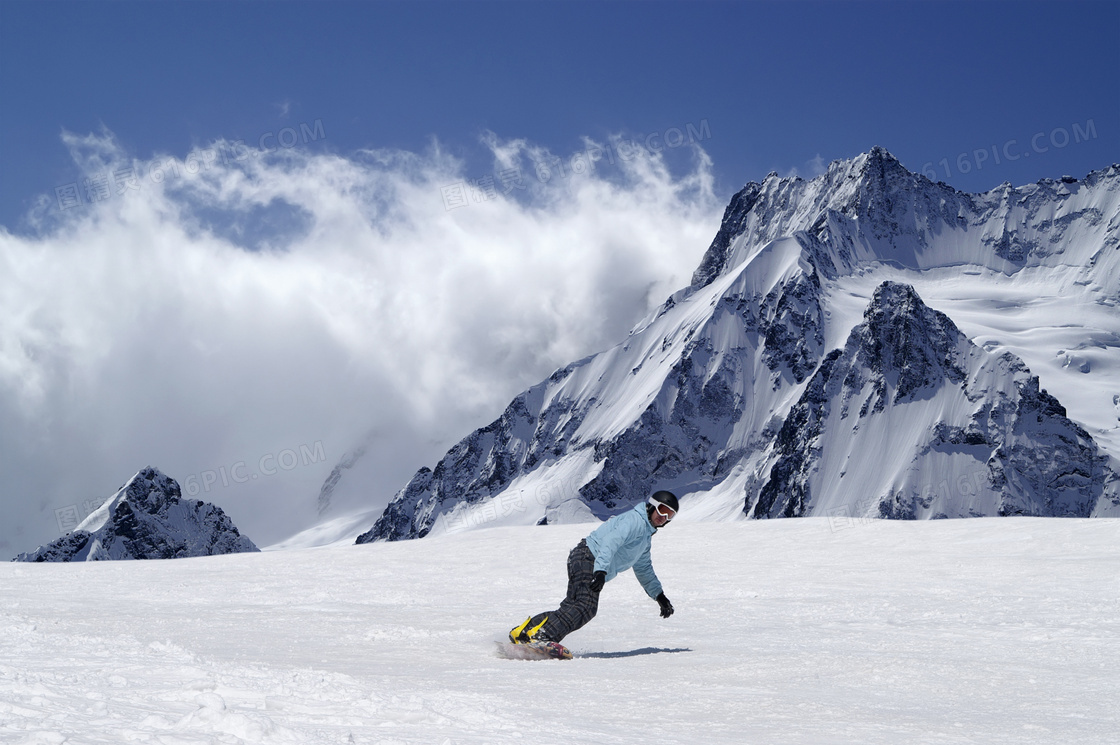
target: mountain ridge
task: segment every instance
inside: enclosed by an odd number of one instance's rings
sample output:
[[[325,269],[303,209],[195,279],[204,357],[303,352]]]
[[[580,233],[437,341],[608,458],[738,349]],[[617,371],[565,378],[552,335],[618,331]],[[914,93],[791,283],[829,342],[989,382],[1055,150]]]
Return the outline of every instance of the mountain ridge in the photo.
[[[749,515],[776,457],[774,445],[791,411],[831,357],[831,340],[843,340],[863,319],[837,305],[845,279],[900,274],[900,284],[942,276],[943,287],[968,279],[1016,291],[1039,282],[1108,308],[1120,299],[1120,165],[1092,172],[1084,180],[1047,180],[1016,189],[1007,184],[980,195],[967,194],[908,171],[884,148],[876,148],[850,161],[835,161],[815,180],[769,176],[760,184],[750,183],[730,200],[717,234],[688,285],[639,322],[621,344],[567,366],[517,397],[497,420],[462,439],[434,468],[422,468],[394,497],[380,519],[357,541],[409,539],[475,525],[609,517],[644,497],[653,488],[671,488],[686,496],[684,503],[711,502],[696,514],[731,516],[734,501]],[[1117,507],[1104,493],[1114,467],[1100,471],[1102,514]],[[911,286],[913,311],[926,305]],[[1001,375],[1025,374],[1012,364]],[[908,516],[902,508],[885,516]],[[1055,418],[1057,409],[1039,404]]]

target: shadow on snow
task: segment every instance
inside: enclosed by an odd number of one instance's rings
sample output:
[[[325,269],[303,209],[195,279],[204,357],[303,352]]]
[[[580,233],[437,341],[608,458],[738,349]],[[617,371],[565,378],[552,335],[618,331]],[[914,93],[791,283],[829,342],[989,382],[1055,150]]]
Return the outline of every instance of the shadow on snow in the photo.
[[[672,653],[691,652],[692,650],[688,648],[661,648],[647,647],[630,651],[614,652],[597,652],[573,654],[573,657],[580,658],[604,658],[602,659],[629,657],[662,653]]]

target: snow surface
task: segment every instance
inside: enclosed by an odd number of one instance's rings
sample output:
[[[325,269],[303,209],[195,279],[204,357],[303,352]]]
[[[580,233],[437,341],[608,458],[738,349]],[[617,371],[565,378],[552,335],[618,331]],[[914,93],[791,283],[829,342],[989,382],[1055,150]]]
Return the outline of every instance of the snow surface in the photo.
[[[555,606],[564,591],[566,554],[591,526],[503,527],[405,541],[160,561],[0,565],[0,743],[316,743],[872,743],[1115,743],[1120,727],[1120,576],[1120,520],[1016,518],[908,522],[831,518],[715,523],[676,521],[654,538],[654,564],[678,612],[665,621],[629,572],[605,589],[598,618],[566,639],[576,660],[527,662],[498,659],[492,643],[526,615]]]

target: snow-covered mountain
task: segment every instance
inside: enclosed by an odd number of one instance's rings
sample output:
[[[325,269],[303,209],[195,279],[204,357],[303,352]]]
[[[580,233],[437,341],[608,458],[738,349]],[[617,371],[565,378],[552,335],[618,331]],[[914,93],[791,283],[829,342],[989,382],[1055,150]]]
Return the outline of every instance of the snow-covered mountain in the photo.
[[[966,194],[907,170],[885,150],[879,147],[850,161],[837,161],[813,181],[771,175],[735,194],[690,286],[674,294],[615,347],[575,363],[518,396],[495,422],[465,437],[434,467],[419,470],[360,541],[403,539],[478,526],[584,520],[617,514],[659,487],[682,494],[682,519],[795,516],[832,512],[889,517],[1120,514],[1120,312],[1120,166],[1017,188],[1005,184],[985,194]]]
[[[59,562],[134,559],[165,559],[260,551],[249,538],[241,535],[228,517],[219,507],[199,500],[183,499],[177,482],[150,466],[137,473],[109,499],[90,515],[73,531],[33,552],[20,554],[14,561],[37,562]]]

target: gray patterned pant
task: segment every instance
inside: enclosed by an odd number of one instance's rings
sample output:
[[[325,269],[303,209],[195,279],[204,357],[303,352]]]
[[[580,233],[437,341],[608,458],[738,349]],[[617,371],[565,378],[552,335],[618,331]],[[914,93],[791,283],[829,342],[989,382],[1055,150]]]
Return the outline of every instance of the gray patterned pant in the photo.
[[[548,618],[536,638],[541,640],[559,642],[567,635],[588,623],[597,613],[599,595],[590,589],[590,583],[594,574],[594,557],[584,539],[570,552],[567,565],[569,579],[566,598],[561,602],[559,609],[535,615],[529,625],[530,629]]]

